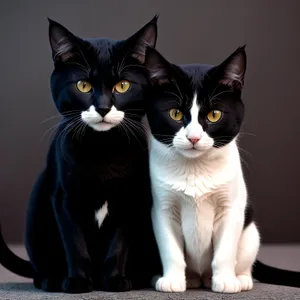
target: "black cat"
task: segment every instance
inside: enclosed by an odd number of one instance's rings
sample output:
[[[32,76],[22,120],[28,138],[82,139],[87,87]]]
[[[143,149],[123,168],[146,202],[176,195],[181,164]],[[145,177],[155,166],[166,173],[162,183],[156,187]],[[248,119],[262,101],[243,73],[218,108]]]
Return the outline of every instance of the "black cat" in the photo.
[[[3,266],[22,276],[33,278],[35,286],[46,291],[62,291],[68,293],[77,293],[90,292],[93,288],[114,291],[123,291],[147,286],[153,273],[156,252],[150,217],[151,195],[149,182],[147,144],[140,120],[144,115],[143,99],[148,87],[148,76],[143,65],[146,46],[155,47],[157,34],[157,16],[126,40],[116,41],[106,38],[84,39],[77,37],[57,22],[49,20],[49,34],[55,68],[51,77],[51,90],[56,107],[63,117],[49,150],[46,168],[39,177],[33,189],[28,207],[26,229],[26,248],[30,259],[30,263],[20,259],[9,250],[1,236],[0,261]]]

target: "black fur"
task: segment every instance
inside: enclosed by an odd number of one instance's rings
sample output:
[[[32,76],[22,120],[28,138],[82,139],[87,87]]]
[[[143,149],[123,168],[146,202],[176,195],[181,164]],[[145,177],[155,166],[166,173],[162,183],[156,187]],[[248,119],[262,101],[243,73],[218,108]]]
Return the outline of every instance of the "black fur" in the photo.
[[[227,84],[219,84],[225,78],[224,71],[241,58],[239,56],[245,57],[244,48],[239,48],[236,52],[223,63],[216,67],[205,65],[186,65],[178,66],[168,63],[156,50],[148,49],[146,65],[150,71],[150,76],[155,84],[152,92],[156,95],[150,98],[151,104],[147,108],[147,113],[152,133],[154,137],[164,143],[169,144],[165,136],[174,136],[182,126],[186,127],[190,123],[191,119],[190,111],[195,93],[197,93],[197,99],[200,105],[199,122],[208,135],[214,139],[215,147],[220,147],[225,145],[231,141],[238,133],[244,116],[244,106],[240,98],[242,85],[236,86],[231,82],[229,77]],[[212,110],[220,110],[224,113],[221,120],[215,124],[208,122],[206,116]],[[174,121],[169,116],[169,110],[173,108],[178,109],[183,113],[184,117],[181,122]]]
[[[147,98],[147,106],[146,110],[151,131],[154,137],[161,142],[171,146],[174,135],[179,131],[182,126],[187,126],[191,119],[190,110],[195,91],[200,105],[199,122],[210,137],[214,138],[214,147],[222,147],[231,141],[239,132],[244,116],[244,105],[241,99],[241,95],[244,82],[244,78],[246,67],[246,58],[245,47],[240,47],[223,62],[216,66],[212,66],[200,64],[178,66],[170,63],[155,49],[148,48],[146,54],[145,66],[147,67],[151,81],[153,86],[150,93]],[[262,282],[272,284],[300,287],[300,272],[294,272],[280,269],[268,266],[257,260],[253,267],[253,277]],[[223,117],[217,124],[211,124],[207,121],[206,116],[210,111],[215,109],[223,111]],[[245,211],[245,216],[244,229],[254,221],[254,211],[250,202]],[[180,122],[172,120],[169,115],[169,110],[173,108],[178,109],[183,113],[183,120]]]
[[[80,39],[56,22],[49,20],[49,34],[55,68],[51,77],[51,89],[55,105],[63,118],[49,149],[46,167],[34,186],[28,206],[26,229],[26,247],[30,260],[30,264],[16,257],[6,246],[2,238],[0,259],[2,264],[19,275],[33,277],[35,286],[46,291],[61,291],[69,293],[77,293],[90,292],[93,288],[114,291],[124,291],[149,285],[158,258],[150,219],[151,197],[148,170],[147,143],[139,121],[145,113],[143,99],[148,87],[148,77],[142,66],[147,45],[155,47],[156,41],[157,27],[155,18],[127,40],[117,41],[106,39]],[[125,113],[126,122],[105,132],[98,132],[78,121],[81,113],[92,105],[100,112],[109,110],[113,106]],[[95,219],[95,212],[108,201],[108,215],[99,230]],[[131,88],[124,94],[112,93],[113,86],[123,78],[131,82]],[[90,93],[81,93],[76,87],[77,80],[87,80],[94,86]]]

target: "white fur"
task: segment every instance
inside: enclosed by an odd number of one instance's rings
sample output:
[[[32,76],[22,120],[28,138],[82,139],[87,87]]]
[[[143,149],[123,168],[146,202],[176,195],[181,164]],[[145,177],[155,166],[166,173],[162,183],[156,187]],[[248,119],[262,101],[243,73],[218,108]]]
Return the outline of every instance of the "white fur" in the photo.
[[[251,289],[253,285],[251,274],[251,269],[259,248],[259,235],[254,222],[243,231],[244,213],[247,202],[247,192],[243,176],[238,148],[235,140],[223,147],[219,148],[213,148],[214,141],[203,130],[198,121],[198,108],[195,95],[191,111],[192,119],[190,124],[178,132],[173,141],[173,147],[168,147],[156,140],[153,136],[149,133],[150,168],[153,196],[153,202],[152,216],[153,226],[163,265],[163,276],[158,279],[155,286],[158,291],[171,292],[185,291],[192,273],[193,285],[202,282],[206,287],[210,286],[214,292],[232,293]],[[189,140],[193,136],[201,139],[193,145]]]
[[[98,227],[100,228],[105,218],[108,214],[108,205],[107,200],[103,205],[95,214],[95,218],[98,223]]]
[[[92,128],[97,131],[107,131],[111,129],[121,123],[121,122],[124,118],[124,112],[120,111],[117,110],[115,106],[112,106],[111,110],[103,117],[96,111],[94,106],[93,105],[87,110],[82,112],[81,115],[82,120]]]
[[[181,128],[174,138],[173,143],[176,150],[184,156],[188,158],[195,158],[199,156],[205,152],[213,146],[214,142],[203,130],[202,126],[199,124],[198,119],[199,108],[196,102],[198,97],[194,94],[193,104],[191,110],[191,121],[189,125],[185,128]],[[190,141],[191,138],[195,138],[200,139],[197,143],[193,145]]]

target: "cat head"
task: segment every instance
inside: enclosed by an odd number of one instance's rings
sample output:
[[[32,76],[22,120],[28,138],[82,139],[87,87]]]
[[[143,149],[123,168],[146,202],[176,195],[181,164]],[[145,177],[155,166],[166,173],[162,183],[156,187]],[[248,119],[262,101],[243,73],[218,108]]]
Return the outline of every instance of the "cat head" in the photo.
[[[244,107],[241,96],[246,68],[246,55],[245,46],[239,48],[220,64],[216,66],[200,65],[185,65],[180,67],[170,63],[155,49],[147,48],[145,65],[148,70],[153,87],[147,101],[147,117],[153,137],[168,148],[172,148],[186,158],[195,158],[213,151],[218,151],[231,142],[238,135],[244,116]]]
[[[107,131],[128,120],[139,120],[144,114],[144,94],[148,85],[147,75],[142,65],[145,59],[145,53],[148,46],[155,47],[157,35],[157,15],[152,20],[127,39],[118,41],[105,38],[82,39],[76,36],[59,23],[49,19],[49,36],[54,64],[54,70],[51,76],[51,89],[53,98],[58,111],[66,118],[81,120],[85,124],[97,131]]]

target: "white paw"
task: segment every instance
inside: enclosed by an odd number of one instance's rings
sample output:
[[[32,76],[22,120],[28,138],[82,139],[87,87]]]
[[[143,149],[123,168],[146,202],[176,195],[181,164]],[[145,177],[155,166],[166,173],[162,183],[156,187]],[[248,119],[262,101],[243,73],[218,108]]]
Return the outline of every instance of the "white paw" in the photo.
[[[155,285],[156,290],[162,292],[184,292],[186,289],[186,281],[184,277],[183,278],[175,277],[160,277],[157,281]]]
[[[212,277],[212,289],[214,292],[225,293],[236,293],[241,292],[241,284],[240,282],[235,275],[221,274]]]
[[[247,275],[241,275],[237,276],[237,277],[240,282],[241,286],[241,290],[243,291],[247,291],[252,289],[253,287],[253,280],[251,276]]]

